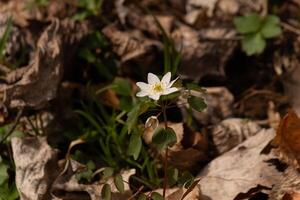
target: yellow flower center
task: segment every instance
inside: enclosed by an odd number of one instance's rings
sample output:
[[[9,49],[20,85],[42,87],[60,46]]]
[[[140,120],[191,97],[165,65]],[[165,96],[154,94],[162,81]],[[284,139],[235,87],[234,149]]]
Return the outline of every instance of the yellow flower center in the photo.
[[[153,87],[153,91],[157,93],[164,91],[163,90],[162,84],[160,83],[156,83]]]

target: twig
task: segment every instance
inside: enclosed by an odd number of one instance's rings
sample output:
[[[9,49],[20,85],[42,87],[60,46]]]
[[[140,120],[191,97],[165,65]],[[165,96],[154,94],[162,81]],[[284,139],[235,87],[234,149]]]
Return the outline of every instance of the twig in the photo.
[[[296,34],[300,36],[300,30],[297,28],[285,22],[281,22],[281,26],[285,29]]]
[[[10,128],[8,131],[3,137],[0,141],[0,144],[2,144],[14,131],[18,124],[23,113],[23,108],[19,110],[16,118],[14,123]]]
[[[129,200],[133,200],[134,198],[135,197],[142,191],[144,187],[142,186],[129,198],[127,199]]]

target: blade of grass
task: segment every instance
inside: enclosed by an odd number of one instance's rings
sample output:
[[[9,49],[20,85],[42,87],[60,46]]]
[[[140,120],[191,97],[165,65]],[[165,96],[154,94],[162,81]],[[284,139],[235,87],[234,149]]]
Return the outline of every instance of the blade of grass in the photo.
[[[7,25],[3,35],[1,39],[0,40],[0,61],[2,60],[4,55],[3,52],[5,48],[7,42],[9,38],[10,33],[12,29],[12,18],[10,17],[7,21]]]

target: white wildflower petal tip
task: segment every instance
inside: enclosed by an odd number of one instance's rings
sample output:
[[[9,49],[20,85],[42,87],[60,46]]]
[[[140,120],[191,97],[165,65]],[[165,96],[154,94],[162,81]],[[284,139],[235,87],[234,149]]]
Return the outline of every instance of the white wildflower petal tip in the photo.
[[[145,83],[141,82],[137,82],[136,84],[142,91],[146,91],[150,89],[149,85]]]
[[[144,91],[141,91],[137,93],[136,96],[139,97],[144,97],[148,95],[148,93]]]
[[[165,83],[166,85],[170,83],[171,79],[171,72],[169,72],[165,74],[162,79],[161,82]]]
[[[179,90],[178,88],[172,87],[173,88],[169,88],[162,94],[167,95],[173,93]]]
[[[154,84],[160,82],[159,78],[154,74],[152,73],[148,73],[148,83],[150,84]]]

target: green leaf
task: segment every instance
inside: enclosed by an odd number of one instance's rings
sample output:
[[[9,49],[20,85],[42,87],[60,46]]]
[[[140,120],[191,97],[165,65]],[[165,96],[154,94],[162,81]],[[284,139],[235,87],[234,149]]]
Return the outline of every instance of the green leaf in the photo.
[[[123,193],[124,191],[124,184],[122,176],[119,174],[114,177],[114,181],[115,185],[119,192]]]
[[[173,93],[166,95],[161,96],[160,98],[162,101],[175,99],[179,97],[181,95],[180,92],[173,92]]]
[[[8,185],[8,183],[6,183],[0,186],[0,200],[14,200],[18,199],[19,195],[16,187],[14,183],[10,188]]]
[[[186,83],[186,88],[189,90],[193,90],[205,93],[206,91],[206,90],[198,85],[199,84],[193,83],[188,83],[187,85]]]
[[[132,98],[131,98],[127,96],[121,96],[119,99],[120,103],[119,105],[120,109],[124,111],[129,112],[132,110],[133,106]]]
[[[234,20],[234,24],[237,30],[240,34],[245,34],[254,33],[258,32],[261,26],[262,21],[260,16],[256,13],[250,13],[250,14],[240,17],[236,17]]]
[[[263,52],[266,46],[266,42],[265,40],[260,33],[255,33],[257,34],[246,35],[242,40],[242,47],[243,49],[249,57],[250,56],[255,54],[259,54]]]
[[[178,183],[181,185],[183,185],[187,188],[193,183],[194,179],[194,177],[190,172],[186,171],[187,172],[184,172],[178,180]]]
[[[88,49],[85,48],[83,49],[79,52],[79,57],[80,57],[85,60],[89,63],[93,63],[95,62],[97,58],[96,57],[91,51],[92,50]]]
[[[169,167],[167,173],[169,186],[171,186],[175,185],[178,179],[178,169],[177,169],[173,167]]]
[[[0,185],[1,185],[7,180],[9,176],[7,172],[8,167],[7,166],[7,165],[2,162],[2,158],[0,156]]]
[[[261,33],[264,38],[271,38],[279,36],[282,32],[282,30],[280,26],[280,19],[276,16],[272,15],[268,15],[264,20],[264,23],[261,30]]]
[[[125,96],[130,96],[131,94],[131,86],[128,80],[120,78],[116,78],[114,81],[113,85],[113,89],[117,94]]]
[[[151,195],[152,200],[164,200],[163,196],[156,192],[153,192]]]
[[[106,168],[105,168],[103,172],[101,173],[103,173],[103,177],[101,177],[105,179],[112,176],[114,172],[113,168],[109,167],[108,167]]]
[[[142,101],[138,103],[137,103],[129,113],[128,112],[128,117],[126,121],[126,125],[127,125],[128,132],[131,132],[133,128],[136,124],[139,115],[140,115],[145,112],[151,107],[154,105],[153,102],[149,101]]]
[[[136,161],[140,153],[142,146],[142,142],[141,137],[137,134],[132,134],[130,138],[130,140],[128,150],[128,155],[133,156]]]
[[[199,112],[203,111],[207,106],[206,103],[205,103],[203,98],[199,97],[191,96],[192,97],[188,98],[188,102],[191,107]]]
[[[126,123],[126,124],[128,128],[128,132],[131,132],[132,129],[135,125],[137,121],[138,117],[140,113],[140,109],[141,105],[139,104],[138,104],[128,113],[128,117]]]
[[[105,200],[111,200],[111,188],[109,184],[105,184],[102,189],[101,194],[102,199]]]
[[[91,181],[93,173],[93,171],[96,167],[93,161],[89,160],[87,163],[87,169],[85,171],[78,173],[77,172],[75,176],[76,178],[76,179],[80,181],[81,180],[87,180],[89,182]]]
[[[155,147],[159,150],[161,150],[165,149],[169,146],[170,146],[174,145],[177,141],[177,139],[176,134],[172,128],[167,127],[166,129],[162,128],[159,128],[154,134],[152,138],[152,142]]]
[[[138,200],[147,200],[147,196],[144,194],[140,194],[138,198]]]

